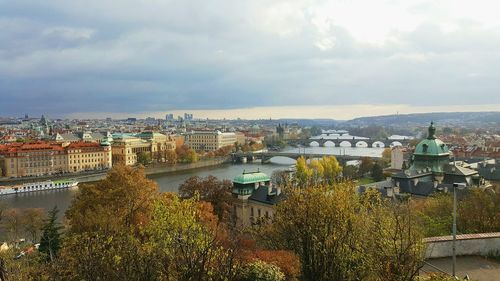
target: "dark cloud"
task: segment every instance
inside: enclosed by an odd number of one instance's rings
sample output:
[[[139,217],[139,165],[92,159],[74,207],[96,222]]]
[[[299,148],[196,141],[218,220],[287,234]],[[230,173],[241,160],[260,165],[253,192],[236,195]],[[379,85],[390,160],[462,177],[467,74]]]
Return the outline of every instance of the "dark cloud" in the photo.
[[[74,112],[128,112],[167,111],[173,109],[215,109],[286,105],[405,104],[420,106],[500,103],[498,78],[500,71],[500,30],[471,19],[452,20],[453,30],[445,30],[440,19],[432,18],[423,20],[410,30],[391,30],[381,44],[363,40],[349,26],[336,22],[335,18],[326,20],[319,18],[313,8],[328,1],[275,1],[272,5],[267,1],[147,1],[139,5],[136,1],[124,0],[119,2],[96,0],[81,1],[51,0],[42,2],[32,0],[0,1],[0,111],[0,115],[18,115],[25,112],[38,114],[53,110],[65,115]],[[432,4],[427,3],[407,9],[412,13],[432,14]]]

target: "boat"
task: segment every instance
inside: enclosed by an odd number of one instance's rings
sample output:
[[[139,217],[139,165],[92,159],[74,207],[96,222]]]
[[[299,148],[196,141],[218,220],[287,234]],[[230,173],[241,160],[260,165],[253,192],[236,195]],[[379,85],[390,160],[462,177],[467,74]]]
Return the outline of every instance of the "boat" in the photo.
[[[70,188],[78,186],[78,182],[74,180],[66,179],[68,180],[56,180],[52,181],[52,180],[40,182],[30,183],[26,183],[21,185],[7,186],[0,186],[0,196],[5,195],[26,193],[31,192],[52,190],[56,190]]]

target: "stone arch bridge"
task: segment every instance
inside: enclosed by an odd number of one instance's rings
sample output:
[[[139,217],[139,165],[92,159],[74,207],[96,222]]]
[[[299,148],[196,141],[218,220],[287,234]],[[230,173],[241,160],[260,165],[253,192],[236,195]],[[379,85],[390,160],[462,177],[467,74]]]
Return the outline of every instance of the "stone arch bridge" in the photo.
[[[270,163],[271,159],[275,157],[284,157],[296,160],[300,157],[304,157],[307,159],[321,158],[325,156],[335,156],[341,165],[345,165],[347,161],[356,160],[361,160],[362,156],[336,155],[322,154],[317,154],[289,152],[238,152],[231,154],[232,161],[235,163],[239,162],[252,161],[259,159],[261,160],[262,164]],[[381,157],[370,157],[375,159]]]
[[[410,143],[411,139],[398,140],[380,139],[382,140],[370,139],[326,139],[320,138],[322,139],[289,139],[285,141],[292,146],[299,146],[297,145],[306,146],[310,146],[316,142],[320,147],[330,146],[339,147],[363,147],[378,148],[398,146],[406,146]]]

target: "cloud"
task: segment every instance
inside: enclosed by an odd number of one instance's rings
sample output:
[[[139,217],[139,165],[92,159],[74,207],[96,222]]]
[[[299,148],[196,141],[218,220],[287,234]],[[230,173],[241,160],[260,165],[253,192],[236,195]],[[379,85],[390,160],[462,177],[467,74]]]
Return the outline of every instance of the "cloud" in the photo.
[[[203,1],[148,0],[140,3],[130,0],[113,1],[93,0],[50,0],[42,2],[32,0],[0,1],[0,75],[0,115],[18,115],[25,112],[40,114],[55,106],[63,114],[90,112],[124,112],[137,113],[187,109],[205,110],[220,109],[263,108],[282,106],[305,106],[375,104],[448,107],[466,105],[499,104],[500,19],[492,12],[497,10],[490,1],[422,1],[418,0],[384,1],[275,0],[231,1],[225,0]]]

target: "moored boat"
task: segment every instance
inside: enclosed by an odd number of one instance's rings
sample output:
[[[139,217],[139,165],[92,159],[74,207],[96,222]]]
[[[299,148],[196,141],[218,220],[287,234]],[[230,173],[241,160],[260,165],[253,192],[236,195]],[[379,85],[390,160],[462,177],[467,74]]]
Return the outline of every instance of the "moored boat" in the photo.
[[[78,186],[78,182],[74,180],[56,180],[52,181],[50,180],[48,181],[39,182],[31,183],[26,183],[21,185],[9,186],[0,186],[0,196],[3,195],[17,194],[31,192],[41,191],[54,190],[70,188]]]

